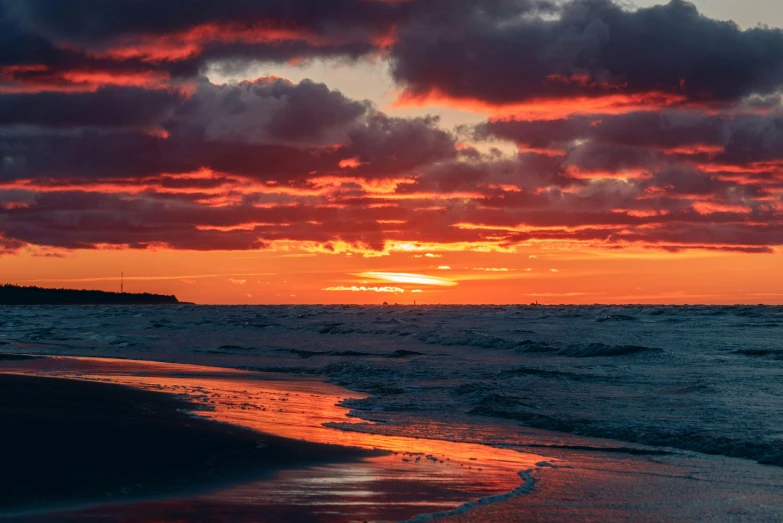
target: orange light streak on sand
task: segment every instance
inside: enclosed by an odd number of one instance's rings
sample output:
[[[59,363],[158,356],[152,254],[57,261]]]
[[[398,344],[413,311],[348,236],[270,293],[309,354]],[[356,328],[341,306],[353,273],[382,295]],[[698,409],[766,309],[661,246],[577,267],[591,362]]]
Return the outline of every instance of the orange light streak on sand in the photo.
[[[547,457],[477,444],[349,431],[328,427],[327,423],[355,424],[356,419],[348,416],[349,409],[339,404],[346,399],[361,399],[368,396],[315,380],[274,379],[276,375],[213,367],[104,358],[52,357],[32,360],[22,366],[0,361],[0,372],[64,377],[88,381],[97,380],[182,396],[209,409],[193,411],[199,416],[286,438],[311,442],[385,451],[391,454],[368,458],[361,461],[377,467],[400,467],[402,462],[418,459],[438,464],[440,470],[452,477],[481,483],[494,494],[504,493],[520,486],[519,472],[534,468]]]

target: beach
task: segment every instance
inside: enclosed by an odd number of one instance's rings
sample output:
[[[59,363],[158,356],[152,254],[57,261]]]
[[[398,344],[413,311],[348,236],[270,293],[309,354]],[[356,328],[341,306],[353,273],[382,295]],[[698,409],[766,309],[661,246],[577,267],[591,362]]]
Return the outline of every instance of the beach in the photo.
[[[664,427],[643,432],[618,431],[615,438],[597,437],[579,426],[569,427],[564,420],[597,391],[613,393],[603,411],[583,412],[604,419],[603,434],[624,402],[639,403],[648,370],[655,372],[657,394],[646,402],[675,401],[689,412],[671,412],[665,422],[670,432],[700,413],[702,389],[719,390],[714,362],[711,382],[693,377],[698,365],[683,370],[700,383],[683,383],[683,375],[672,376],[672,344],[660,336],[658,350],[629,349],[616,325],[640,320],[606,319],[607,314],[574,318],[575,309],[559,319],[534,311],[483,309],[484,315],[463,318],[463,330],[440,318],[459,318],[453,310],[266,308],[150,309],[43,308],[17,309],[3,328],[0,367],[5,419],[17,419],[15,466],[28,477],[11,485],[21,493],[2,515],[10,521],[273,521],[535,521],[777,521],[783,510],[783,480],[773,436],[738,446],[742,433],[718,437],[719,415],[704,431],[678,442],[654,445]],[[566,344],[545,331],[555,321],[590,333],[601,342],[554,352],[525,352],[536,340],[513,342],[510,331],[527,338],[544,335],[552,347]],[[734,373],[776,373],[774,359],[761,366],[744,354],[731,355],[728,340],[722,358],[736,363]],[[624,421],[628,427],[659,415],[650,409]],[[403,344],[389,340],[390,330],[411,332]],[[560,419],[534,402],[557,402]],[[632,328],[663,331],[647,321]],[[83,480],[69,480],[70,469],[81,471]],[[626,372],[636,376],[634,384],[623,385]],[[746,430],[760,431],[767,419]],[[757,321],[769,325],[769,311]],[[775,382],[759,382],[762,392]],[[589,350],[600,355],[572,356]]]
[[[783,16],[781,0],[0,0],[0,523],[783,523]]]
[[[70,379],[5,374],[0,376],[0,394],[4,399],[0,411],[4,423],[3,440],[5,449],[0,501],[0,514],[23,514],[27,512],[50,512],[73,506],[122,502],[129,500],[171,496],[264,477],[278,469],[354,459],[370,454],[354,448],[314,444],[277,437],[188,415],[190,404],[173,396],[117,385]]]

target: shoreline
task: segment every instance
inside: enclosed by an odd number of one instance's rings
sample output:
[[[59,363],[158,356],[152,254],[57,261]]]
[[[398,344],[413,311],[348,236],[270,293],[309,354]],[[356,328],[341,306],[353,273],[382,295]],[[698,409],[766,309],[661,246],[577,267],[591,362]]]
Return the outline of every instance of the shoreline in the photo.
[[[342,505],[340,517],[354,513],[372,494],[372,502],[358,520],[406,520],[428,514],[450,514],[482,502],[509,498],[533,486],[522,473],[532,472],[542,455],[493,448],[482,444],[349,432],[329,427],[325,421],[346,420],[349,409],[340,406],[341,398],[363,396],[320,381],[279,381],[265,374],[195,365],[117,359],[23,355],[21,359],[13,357],[0,368],[21,379],[39,379],[79,386],[122,387],[113,391],[149,393],[160,399],[165,395],[192,412],[178,415],[201,421],[276,441],[279,448],[287,446],[299,455],[296,462],[285,461],[275,475],[213,475],[221,480],[202,483],[206,491],[200,494],[187,489],[156,491],[154,496],[126,496],[116,508],[117,499],[105,498],[83,506],[58,506],[34,521],[78,521],[78,517],[139,517],[141,522],[156,514],[175,511],[174,519],[181,518],[178,504],[207,506],[204,510],[222,511],[221,504],[239,511],[235,517],[246,517],[241,499],[255,499],[253,511],[259,508],[281,514],[302,505],[315,511],[321,503]],[[300,498],[284,505],[278,500],[280,487],[274,485],[291,480]],[[61,378],[28,378],[29,374],[49,376],[55,374]],[[304,460],[301,449],[310,449],[312,455]],[[266,428],[273,436],[258,433]],[[367,485],[365,476],[378,486]],[[92,380],[109,381],[112,386]],[[232,487],[227,480],[238,479]],[[288,521],[283,517],[269,521]],[[20,518],[30,514],[19,511]],[[0,373],[0,394],[3,377]]]
[[[728,523],[736,513],[758,523],[771,520],[782,484],[775,469],[739,459],[705,456],[687,452],[632,452],[610,440],[591,440],[567,434],[525,429],[507,420],[495,421],[486,433],[477,425],[421,419],[415,422],[402,413],[399,418],[387,412],[386,421],[358,421],[350,412],[350,401],[369,396],[312,379],[282,379],[272,374],[187,363],[166,363],[147,360],[56,356],[38,356],[29,361],[6,361],[0,371],[62,376],[79,380],[105,380],[141,391],[160,391],[179,402],[184,395],[197,418],[216,420],[226,426],[269,431],[290,441],[327,442],[388,451],[382,455],[327,465],[280,468],[273,477],[237,478],[237,484],[208,483],[204,493],[180,490],[170,496],[116,500],[85,507],[66,507],[59,512],[14,519],[39,523],[124,520],[128,523],[141,523],[156,520],[188,521],[193,518],[253,522],[261,512],[266,521],[316,521],[320,523],[342,523],[359,520],[428,521],[435,517],[451,522],[517,521],[520,514],[532,522],[571,521],[578,512],[582,521],[596,522],[634,518],[645,523],[664,521],[693,521],[708,511],[716,522]],[[501,475],[513,470],[514,482],[500,482]],[[745,477],[748,483],[739,485],[726,477]],[[317,512],[323,503],[331,514],[327,517]],[[330,426],[323,422],[329,419],[341,422]],[[634,507],[646,506],[644,514]],[[536,454],[546,449],[547,457]]]
[[[12,449],[4,458],[4,474],[0,478],[0,518],[15,514],[25,514],[66,510],[70,507],[112,503],[136,502],[140,499],[167,497],[214,489],[229,484],[268,477],[280,469],[355,460],[372,455],[371,451],[341,446],[296,441],[190,415],[193,404],[165,393],[146,391],[122,385],[81,381],[76,379],[0,374],[0,396],[14,399],[0,404],[0,413],[7,428],[3,436],[6,447]]]

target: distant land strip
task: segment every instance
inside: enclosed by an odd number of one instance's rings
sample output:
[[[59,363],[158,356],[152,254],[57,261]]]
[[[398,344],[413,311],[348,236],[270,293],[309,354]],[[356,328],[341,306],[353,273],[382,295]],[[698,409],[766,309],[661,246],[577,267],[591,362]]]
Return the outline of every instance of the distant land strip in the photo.
[[[21,286],[9,284],[0,285],[0,305],[126,305],[179,304],[179,300],[173,295],[163,295],[147,293],[123,293],[94,290],[55,289],[32,286]]]

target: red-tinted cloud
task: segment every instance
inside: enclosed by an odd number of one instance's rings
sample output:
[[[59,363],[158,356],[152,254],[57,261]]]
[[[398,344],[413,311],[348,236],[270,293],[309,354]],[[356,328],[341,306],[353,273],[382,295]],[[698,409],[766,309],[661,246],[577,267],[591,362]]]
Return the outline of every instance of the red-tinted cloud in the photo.
[[[518,104],[535,100],[582,100],[586,107],[593,98],[599,103],[595,110],[606,109],[604,97],[653,93],[677,97],[691,103],[719,103],[735,101],[753,93],[774,94],[783,79],[783,34],[773,29],[758,28],[742,31],[734,23],[712,20],[701,15],[690,2],[672,0],[668,4],[633,10],[611,0],[573,0],[560,3],[517,2],[518,16],[509,18],[508,13],[479,9],[467,13],[456,23],[451,19],[432,19],[401,30],[399,40],[392,51],[394,76],[413,98],[439,93],[440,97],[459,100],[476,100],[497,106]]]
[[[783,85],[783,35],[765,27],[747,31],[699,15],[691,4],[676,0],[650,9],[628,10],[609,0],[574,0],[557,3],[521,0],[297,1],[279,3],[195,1],[184,12],[179,1],[137,2],[0,0],[0,112],[0,252],[8,254],[30,245],[57,248],[93,248],[260,249],[291,241],[332,253],[349,246],[363,252],[381,252],[393,245],[450,245],[468,249],[509,249],[532,242],[562,243],[609,249],[637,246],[675,251],[691,248],[745,252],[768,252],[783,243],[783,137],[779,91]],[[282,62],[319,57],[353,58],[372,55],[390,60],[405,103],[455,105],[490,113],[487,123],[449,133],[435,117],[400,118],[387,115],[369,102],[352,100],[320,83],[268,77],[218,87],[200,76],[206,65],[240,72],[249,61]],[[519,153],[511,155],[475,143],[511,142]]]

